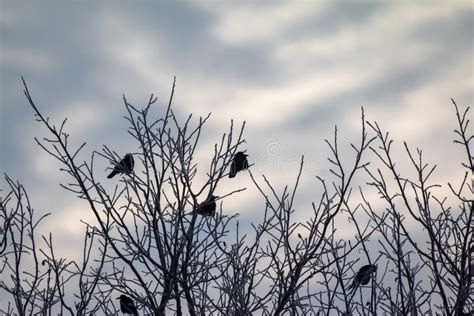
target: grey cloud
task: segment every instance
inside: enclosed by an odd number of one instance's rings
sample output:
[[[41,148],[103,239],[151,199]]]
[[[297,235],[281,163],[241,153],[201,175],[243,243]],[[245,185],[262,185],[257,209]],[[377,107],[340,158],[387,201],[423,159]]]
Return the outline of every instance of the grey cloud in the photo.
[[[330,97],[325,100],[315,100],[314,105],[311,110],[301,114],[295,119],[286,123],[288,127],[293,127],[297,129],[303,129],[313,125],[315,118],[323,122],[334,121],[339,115],[339,113],[346,111],[350,108],[363,106],[369,102],[378,104],[378,106],[391,106],[398,103],[407,93],[422,87],[435,79],[443,76],[445,71],[451,68],[453,64],[465,61],[467,62],[471,56],[469,41],[469,33],[462,35],[458,35],[458,28],[452,28],[450,33],[446,33],[446,38],[442,38],[439,42],[444,44],[435,47],[430,54],[426,56],[422,62],[415,65],[393,68],[385,73],[381,73],[380,76],[370,83],[363,87],[358,87],[339,95]],[[465,20],[460,19],[460,25],[465,25],[465,23],[472,23],[466,15],[461,15]],[[463,48],[461,45],[451,45],[449,38],[456,39],[456,43],[466,43]],[[446,103],[450,100],[444,100]]]
[[[87,102],[91,100],[99,102],[108,115],[102,123],[72,136],[75,142],[83,140],[90,141],[85,153],[99,148],[104,142],[118,151],[127,151],[135,148],[126,132],[127,124],[121,117],[125,113],[120,93],[131,94],[130,102],[137,105],[145,103],[149,95],[143,95],[143,91],[157,93],[160,100],[153,115],[159,116],[168,97],[172,78],[168,77],[165,85],[152,87],[156,83],[145,82],[140,73],[133,73],[133,65],[122,64],[113,58],[107,46],[109,38],[116,35],[124,45],[135,46],[134,34],[145,39],[156,52],[156,69],[150,69],[166,77],[169,73],[178,75],[178,88],[181,78],[194,78],[198,87],[200,79],[217,83],[206,88],[219,87],[219,82],[236,89],[273,87],[288,84],[287,72],[301,63],[307,72],[331,73],[339,65],[369,61],[384,50],[356,54],[335,54],[304,60],[290,60],[280,63],[273,59],[274,50],[281,45],[297,40],[327,38],[338,32],[370,24],[374,16],[397,7],[396,3],[339,1],[328,3],[322,11],[296,23],[273,38],[264,41],[235,44],[224,43],[211,32],[220,11],[210,11],[188,2],[161,2],[156,7],[148,2],[119,4],[103,2],[97,6],[88,2],[66,5],[55,2],[40,5],[30,3],[2,5],[3,14],[10,15],[12,21],[2,25],[1,40],[2,51],[25,51],[49,59],[43,69],[30,67],[19,55],[9,63],[1,63],[1,148],[0,159],[1,169],[27,183],[37,208],[62,212],[75,197],[59,188],[57,184],[63,177],[57,174],[45,177],[33,173],[31,162],[40,150],[31,139],[43,129],[36,123],[21,91],[20,75],[24,75],[35,99],[44,112],[59,122],[58,114],[74,101]],[[316,172],[324,172],[326,165],[323,138],[331,138],[334,125],[344,123],[346,113],[357,113],[353,120],[360,120],[359,107],[370,103],[370,107],[383,108],[395,107],[409,92],[420,89],[443,76],[456,63],[472,68],[472,10],[460,11],[452,16],[419,24],[405,36],[392,54],[404,53],[404,44],[413,43],[433,47],[422,61],[402,66],[393,66],[365,85],[312,101],[299,112],[279,123],[263,129],[249,120],[245,134],[248,142],[245,146],[252,158],[265,157],[268,143],[274,141],[279,142],[283,150],[278,160],[293,159],[297,162],[301,154],[305,154],[307,163],[317,161]],[[225,211],[242,213],[242,227],[249,228],[250,221],[261,219],[262,200],[241,202],[246,209],[234,209]],[[309,214],[310,202],[318,191],[316,182],[308,185],[306,181],[297,197],[301,217]],[[207,146],[213,140],[218,141],[220,133],[224,131],[221,121],[229,122],[230,117],[212,117],[200,144]],[[194,111],[192,104],[183,104],[178,97],[190,92],[178,89],[175,109],[181,118]],[[267,169],[269,176],[293,185],[296,173]],[[120,30],[106,24],[111,17],[131,31],[125,34],[117,34]],[[340,140],[345,145],[360,134],[346,134]],[[376,45],[383,48],[384,42],[392,40],[379,33],[380,38]],[[472,91],[465,91],[461,97],[472,100]],[[251,195],[230,196],[234,201]],[[223,91],[203,91],[203,93],[219,94]],[[113,54],[121,55],[119,46]],[[342,125],[342,131],[352,128]],[[439,134],[433,134],[432,139],[438,139]],[[135,98],[135,94],[142,95],[142,99]],[[51,195],[59,196],[52,202]],[[234,96],[224,95],[223,100]],[[71,122],[78,118],[70,117]],[[361,68],[361,77],[365,75]]]
[[[317,12],[289,28],[285,33],[287,38],[299,39],[307,37],[314,38],[326,36],[337,33],[338,31],[365,24],[372,17],[381,11],[390,7],[389,2],[377,1],[333,1],[328,3],[321,12]]]
[[[139,34],[144,35],[156,44],[156,48],[165,60],[159,62],[169,63],[179,76],[189,75],[239,83],[239,85],[266,84],[274,78],[278,77],[278,67],[268,60],[267,56],[271,47],[255,44],[248,44],[236,46],[221,42],[211,33],[211,29],[216,19],[214,15],[190,3],[182,2],[171,3],[163,2],[158,5],[149,3],[115,8],[124,19],[124,23],[130,26]],[[133,45],[133,38],[130,38],[130,45]],[[122,13],[126,7],[127,13]]]
[[[474,9],[472,8],[459,9],[455,14],[438,19],[432,19],[423,24],[417,26],[408,37],[411,40],[426,42],[437,44],[444,43],[443,48],[455,50],[465,50],[472,49],[474,26]]]

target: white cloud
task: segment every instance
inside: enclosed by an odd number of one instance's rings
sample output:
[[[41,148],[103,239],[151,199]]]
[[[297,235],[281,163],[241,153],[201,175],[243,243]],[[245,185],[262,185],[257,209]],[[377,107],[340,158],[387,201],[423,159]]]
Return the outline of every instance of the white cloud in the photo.
[[[423,143],[435,149],[440,140],[432,137],[443,131],[448,139],[452,136],[449,132],[456,127],[454,108],[450,99],[454,98],[461,107],[469,106],[473,96],[466,95],[466,91],[472,91],[474,87],[471,70],[465,67],[464,60],[461,59],[444,71],[439,72],[423,85],[414,87],[403,94],[399,94],[396,104],[386,104],[382,106],[376,102],[368,102],[365,113],[370,121],[377,120],[386,131],[390,131],[392,137],[399,141],[406,140],[413,144]],[[354,115],[360,110],[356,109],[345,113],[344,125],[356,130],[360,129],[360,122],[353,120]]]
[[[162,62],[165,58],[161,53],[161,42],[149,34],[142,32],[130,21],[128,21],[122,12],[118,11],[114,14],[102,16],[98,30],[99,36],[103,39],[102,44],[102,48],[106,59],[110,63],[108,68],[113,73],[109,83],[114,88],[120,87],[122,92],[126,92],[127,97],[132,99],[140,98],[140,100],[144,100],[148,97],[148,93],[152,93],[156,89],[166,89],[167,92],[172,79],[173,72]],[[96,73],[98,80],[103,77],[103,73]],[[146,91],[146,95],[142,94]]]
[[[93,213],[85,201],[76,199],[71,201],[67,207],[63,209],[52,210],[50,216],[46,218],[40,228],[42,233],[46,236],[50,232],[52,232],[53,241],[55,253],[58,257],[65,257],[71,260],[78,260],[82,254],[82,250],[85,231],[85,225],[80,222],[82,221],[95,225],[97,221]]]
[[[472,102],[472,46],[451,47],[453,54],[446,60],[436,54],[452,44],[449,39],[460,36],[454,15],[472,9],[472,2],[391,2],[374,13],[342,23],[336,28],[327,28],[319,19],[330,13],[336,18],[339,13],[326,11],[332,2],[293,2],[257,4],[223,4],[207,1],[196,1],[195,5],[209,13],[204,22],[196,18],[195,25],[204,29],[197,53],[181,42],[181,38],[170,44],[171,39],[180,35],[178,31],[167,38],[162,32],[179,29],[187,35],[192,34],[183,19],[153,20],[142,11],[150,8],[115,7],[90,15],[90,28],[75,27],[59,29],[57,34],[39,41],[30,41],[36,24],[49,25],[46,30],[54,29],[47,9],[39,13],[0,15],[1,26],[22,28],[20,32],[2,38],[1,66],[13,69],[7,76],[2,76],[3,87],[18,87],[15,74],[28,69],[27,77],[36,78],[48,70],[54,70],[54,79],[40,81],[43,100],[51,101],[48,111],[61,119],[69,116],[68,132],[77,137],[104,124],[111,125],[110,107],[106,107],[103,96],[107,95],[121,103],[121,93],[125,92],[130,101],[140,107],[145,103],[150,92],[158,93],[160,104],[166,104],[173,74],[178,76],[175,100],[176,110],[186,114],[203,115],[213,112],[198,153],[199,175],[195,185],[204,177],[208,154],[233,117],[238,122],[247,121],[246,137],[250,142],[244,146],[257,164],[252,170],[260,183],[262,173],[266,174],[280,193],[285,184],[294,185],[300,154],[313,155],[313,161],[324,161],[326,151],[322,150],[322,138],[331,136],[332,130],[323,130],[319,127],[335,124],[341,125],[341,146],[360,134],[360,105],[366,106],[367,119],[376,120],[398,140],[407,139],[413,147],[421,144],[428,154],[428,160],[442,163],[435,179],[441,182],[460,178],[458,152],[447,149],[452,140],[441,141],[439,131],[451,132],[455,123],[449,98],[454,97],[462,107]],[[62,255],[74,257],[81,251],[69,245],[82,243],[83,226],[78,223],[80,219],[96,223],[89,209],[71,194],[57,195],[58,166],[30,140],[39,129],[32,119],[8,134],[11,148],[21,147],[33,169],[10,164],[4,168],[13,168],[38,181],[31,199],[40,202],[35,208],[40,209],[45,205],[70,204],[63,209],[58,209],[45,221],[44,232],[53,231]],[[264,203],[246,172],[233,179],[222,181],[216,193],[220,195],[245,186],[247,191],[225,198],[223,202],[225,214],[241,213],[246,220],[260,218]],[[318,187],[313,173],[322,174],[322,168],[316,169],[307,158],[307,166],[313,168],[310,173],[304,173],[297,199],[295,219],[307,219],[311,214],[311,200],[317,200]],[[72,102],[54,102],[59,83],[89,94]],[[8,97],[9,114],[16,104],[25,103],[20,90],[2,89]],[[272,160],[265,156],[268,144],[276,140],[282,147],[281,154]],[[118,145],[130,146],[130,139],[116,139],[118,126],[107,135],[100,135],[107,144],[106,136],[113,137]],[[410,169],[399,142],[397,156],[402,171]],[[411,86],[404,83],[430,67],[434,70]],[[384,209],[383,201],[373,194],[369,197],[376,208]],[[71,8],[59,7],[52,15],[67,16]],[[436,35],[436,26],[440,24],[447,26],[444,36]],[[87,81],[78,79],[77,70],[83,70]],[[239,72],[238,65],[249,65],[250,71]],[[87,91],[85,81],[92,86],[99,85],[96,91]],[[377,94],[378,100],[364,100],[370,93]],[[331,100],[344,100],[344,107],[333,104]],[[253,66],[256,59],[266,65],[260,68]],[[310,122],[306,127],[299,124],[302,117]],[[330,113],[330,119],[318,116],[320,112]],[[346,225],[346,217],[340,217],[337,224]],[[258,80],[250,78],[253,70]],[[352,232],[343,231],[349,239]],[[466,33],[472,34],[472,29],[464,29]],[[395,83],[389,81],[399,75]],[[34,23],[22,23],[31,19]],[[87,51],[76,47],[87,47]]]
[[[282,31],[302,19],[310,16],[324,7],[324,2],[301,2],[294,1],[279,3],[273,6],[247,3],[243,5],[222,7],[209,6],[208,9],[214,10],[219,10],[217,21],[212,30],[215,35],[221,40],[227,43],[236,44],[259,41],[274,40],[280,36]]]
[[[279,86],[262,89],[247,89],[236,92],[236,97],[231,103],[230,108],[238,110],[244,113],[248,120],[256,121],[255,123],[261,126],[276,124],[289,119],[293,116],[307,110],[308,104],[313,101],[338,94],[355,88],[363,83],[357,75],[353,73],[345,73],[341,71],[336,71],[329,73],[318,73],[291,82],[287,82]]]
[[[66,118],[68,118],[65,127],[65,131],[69,134],[73,135],[78,138],[86,132],[96,128],[107,119],[107,114],[106,109],[100,100],[88,100],[84,98],[84,99],[76,101],[71,101],[68,105],[61,108],[61,111],[54,115],[59,120]]]

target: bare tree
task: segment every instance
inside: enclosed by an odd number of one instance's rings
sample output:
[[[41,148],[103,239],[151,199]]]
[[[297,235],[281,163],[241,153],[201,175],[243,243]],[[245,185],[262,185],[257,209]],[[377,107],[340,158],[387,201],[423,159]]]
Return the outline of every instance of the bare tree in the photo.
[[[218,243],[211,235],[224,234],[225,228],[232,217],[219,214],[211,218],[200,217],[195,210],[200,201],[206,201],[213,193],[219,182],[226,175],[229,164],[238,147],[242,142],[243,125],[236,137],[232,123],[228,134],[223,135],[220,144],[216,144],[214,155],[210,162],[206,182],[200,187],[192,186],[198,169],[193,159],[203,126],[209,117],[201,118],[196,126],[191,126],[191,115],[181,126],[171,108],[174,86],[163,118],[155,120],[149,118],[150,107],[156,102],[156,98],[151,96],[147,107],[139,111],[123,97],[130,125],[129,133],[136,141],[139,152],[133,153],[144,167],[127,175],[112,193],[107,192],[95,175],[93,168],[95,156],[99,156],[108,159],[116,166],[121,158],[106,146],[101,153],[94,151],[90,163],[78,162],[76,157],[85,144],[74,150],[69,149],[68,136],[64,131],[65,121],[58,129],[44,118],[35,105],[25,85],[25,93],[39,121],[43,122],[54,138],[48,141],[52,148],[37,140],[40,145],[64,165],[64,170],[73,178],[74,183],[63,186],[87,201],[97,220],[97,231],[111,250],[106,257],[107,264],[111,265],[113,272],[101,280],[112,289],[130,296],[156,315],[163,315],[168,307],[180,315],[183,310],[183,298],[189,315],[203,313],[206,308],[208,299],[205,295],[207,283],[215,277],[210,272],[223,263],[223,253],[216,251]],[[234,193],[229,191],[222,199]]]
[[[15,312],[21,315],[31,315],[35,314],[50,315],[56,312],[63,314],[66,310],[72,314],[83,315],[87,312],[92,314],[101,307],[101,300],[91,300],[95,294],[105,256],[103,254],[99,266],[92,269],[93,261],[99,260],[92,257],[92,248],[97,244],[94,240],[96,233],[87,229],[84,240],[83,258],[79,263],[65,258],[58,258],[55,254],[52,233],[46,237],[39,234],[37,226],[51,214],[47,213],[36,219],[34,208],[31,205],[27,192],[23,186],[6,175],[5,179],[9,189],[0,204],[3,245],[0,255],[1,263],[0,271],[3,277],[0,283],[0,290],[10,294],[14,302],[14,306],[1,307],[0,312],[10,315]],[[77,292],[67,289],[67,284],[77,280]],[[70,307],[68,301],[74,298],[75,304],[74,309]]]
[[[22,315],[31,315],[35,313],[46,313],[57,301],[56,293],[57,289],[52,282],[51,271],[45,266],[45,262],[41,260],[37,238],[36,227],[49,213],[36,218],[25,188],[19,183],[4,175],[9,190],[1,201],[0,208],[1,213],[0,218],[2,222],[2,251],[0,255],[1,262],[0,271],[2,278],[0,282],[0,289],[10,294],[15,306],[1,306],[0,311],[8,315],[15,311]]]
[[[466,169],[464,177],[458,186],[447,184],[459,204],[458,209],[447,205],[447,197],[436,196],[433,190],[441,185],[432,183],[430,179],[437,166],[425,162],[421,150],[417,149],[415,154],[404,141],[405,150],[415,172],[415,177],[402,176],[398,171],[391,150],[393,142],[389,137],[388,133],[384,133],[377,123],[370,124],[377,137],[380,144],[378,148],[371,148],[392,177],[385,176],[381,170],[374,172],[366,169],[371,179],[371,183],[386,202],[389,221],[383,220],[366,204],[373,220],[381,224],[379,230],[382,237],[383,254],[391,266],[389,273],[396,275],[396,289],[394,294],[390,288],[382,288],[386,310],[392,313],[417,314],[427,302],[430,310],[439,310],[448,315],[464,315],[473,311],[473,300],[470,294],[473,260],[472,248],[473,234],[473,212],[474,208],[473,185],[468,178],[473,176],[474,168],[470,142],[474,136],[468,132],[469,121],[468,116],[469,106],[461,113],[453,99],[458,126],[455,131],[456,137],[454,143],[461,145],[465,150],[467,162],[462,162],[461,166]],[[407,218],[422,229],[417,232],[423,232],[424,236],[416,236],[414,231],[407,228]],[[389,190],[388,179],[394,179],[394,189]],[[425,274],[430,282],[423,282],[418,276]],[[440,299],[439,303],[432,302]]]
[[[391,148],[393,142],[376,122],[367,122],[362,109],[360,143],[350,145],[354,151],[353,164],[348,167],[339,147],[337,127],[332,141],[325,140],[330,150],[330,177],[316,177],[322,191],[318,200],[307,206],[311,214],[304,222],[294,220],[295,208],[304,162],[302,156],[294,184],[278,188],[265,177],[254,176],[251,165],[249,174],[265,205],[259,223],[253,222],[251,231],[242,231],[237,214],[228,214],[225,199],[246,189],[242,188],[216,197],[216,189],[226,178],[233,157],[242,148],[245,122],[236,130],[233,121],[214,146],[214,152],[207,162],[197,162],[194,157],[200,145],[201,133],[210,116],[180,118],[173,109],[174,83],[166,106],[157,108],[157,98],[152,94],[145,109],[138,109],[123,98],[130,135],[135,144],[128,163],[121,162],[123,155],[104,145],[100,151],[93,151],[88,161],[80,160],[86,143],[74,148],[69,144],[65,119],[58,127],[42,114],[23,80],[25,94],[38,120],[50,134],[50,138],[36,139],[37,143],[60,162],[69,179],[63,187],[87,203],[96,220],[85,224],[83,255],[80,263],[56,256],[51,235],[44,236],[42,249],[35,245],[33,212],[28,203],[25,212],[18,208],[7,211],[12,195],[21,200],[21,186],[10,183],[11,192],[2,201],[0,248],[3,265],[14,277],[10,287],[2,280],[1,289],[10,293],[20,314],[51,310],[55,305],[61,313],[83,315],[87,313],[118,313],[119,305],[115,298],[122,294],[131,297],[141,312],[154,314],[221,315],[333,315],[370,315],[382,312],[413,315],[436,311],[449,315],[463,315],[472,311],[472,299],[469,292],[472,284],[473,198],[469,175],[474,170],[470,143],[473,137],[468,130],[468,109],[460,111],[453,100],[458,125],[455,143],[464,147],[469,162],[461,164],[467,170],[460,184],[448,186],[459,205],[456,210],[448,205],[448,200],[435,194],[439,185],[430,182],[435,169],[424,162],[421,149],[414,152],[404,143],[408,161],[414,168],[414,177],[402,176],[398,171]],[[28,279],[21,281],[18,255],[26,251],[42,257],[27,271]],[[101,182],[106,174],[96,168],[98,159],[108,163],[119,172],[112,189]],[[338,224],[342,218],[347,218],[347,229],[355,234],[351,240],[341,238]],[[380,211],[366,193],[374,189],[385,203],[385,210]],[[28,236],[28,250],[16,250],[15,245],[27,245],[16,236]],[[40,293],[38,284],[47,282],[49,290]],[[356,179],[367,179],[368,184],[357,184]],[[376,155],[372,162],[368,153]],[[4,313],[12,313],[9,306]]]

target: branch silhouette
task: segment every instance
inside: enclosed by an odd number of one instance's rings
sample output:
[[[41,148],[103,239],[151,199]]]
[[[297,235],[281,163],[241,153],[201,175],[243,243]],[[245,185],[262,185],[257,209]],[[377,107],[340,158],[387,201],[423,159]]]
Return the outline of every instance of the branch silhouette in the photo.
[[[95,221],[78,223],[85,226],[81,258],[73,260],[59,256],[54,243],[54,232],[41,234],[37,225],[50,215],[38,216],[31,205],[24,187],[5,175],[6,188],[0,199],[0,296],[8,296],[8,306],[0,306],[0,312],[7,314],[54,313],[76,315],[96,314],[193,315],[316,315],[423,314],[434,311],[449,315],[466,315],[472,312],[473,242],[473,186],[469,179],[473,172],[472,141],[474,137],[469,127],[469,107],[461,110],[452,99],[456,123],[454,145],[462,148],[466,161],[458,163],[464,174],[458,183],[443,185],[431,181],[437,169],[424,155],[421,149],[413,150],[407,142],[400,143],[405,156],[394,155],[395,143],[377,122],[369,122],[361,109],[360,143],[349,145],[350,154],[340,144],[337,125],[331,140],[324,140],[330,151],[328,177],[316,177],[314,187],[318,190],[311,205],[301,205],[298,195],[304,182],[305,157],[301,157],[293,184],[280,186],[273,183],[268,175],[257,175],[251,155],[245,152],[244,123],[236,127],[233,120],[214,145],[206,161],[197,161],[196,153],[203,148],[200,141],[202,133],[211,116],[198,117],[176,115],[173,104],[176,82],[174,78],[168,102],[161,106],[152,94],[143,110],[134,106],[123,96],[130,146],[128,151],[104,146],[87,154],[84,143],[76,147],[70,145],[66,119],[56,126],[38,107],[22,77],[25,95],[38,121],[48,133],[48,137],[35,140],[39,146],[57,160],[68,179],[61,187],[86,203]],[[228,202],[245,190],[254,190],[259,196],[251,223],[228,210]],[[222,192],[226,182],[250,177],[251,187]],[[412,166],[410,173],[401,172],[403,163]],[[109,166],[104,170],[97,166]]]

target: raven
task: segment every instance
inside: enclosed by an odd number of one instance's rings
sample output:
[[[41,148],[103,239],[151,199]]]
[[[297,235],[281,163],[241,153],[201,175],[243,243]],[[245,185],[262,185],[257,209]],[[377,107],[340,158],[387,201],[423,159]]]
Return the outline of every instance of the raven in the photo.
[[[134,160],[132,154],[128,153],[124,157],[114,168],[113,170],[108,176],[109,179],[120,173],[130,174],[132,171],[134,167]]]
[[[197,206],[195,210],[198,214],[205,216],[214,216],[216,211],[216,204],[215,199],[217,198],[213,195],[211,195],[208,199]]]
[[[367,285],[369,282],[371,278],[372,273],[376,271],[378,266],[369,264],[370,265],[365,265],[361,267],[354,277],[354,279],[351,286],[349,287],[355,289],[360,285]]]
[[[236,176],[237,172],[248,168],[248,163],[247,156],[245,153],[241,152],[237,152],[233,158],[233,160],[231,163],[230,167],[229,178],[232,178]]]
[[[120,304],[121,312],[125,314],[131,314],[137,316],[138,316],[138,312],[136,307],[133,301],[130,297],[127,296],[122,294],[118,299],[120,299]]]

